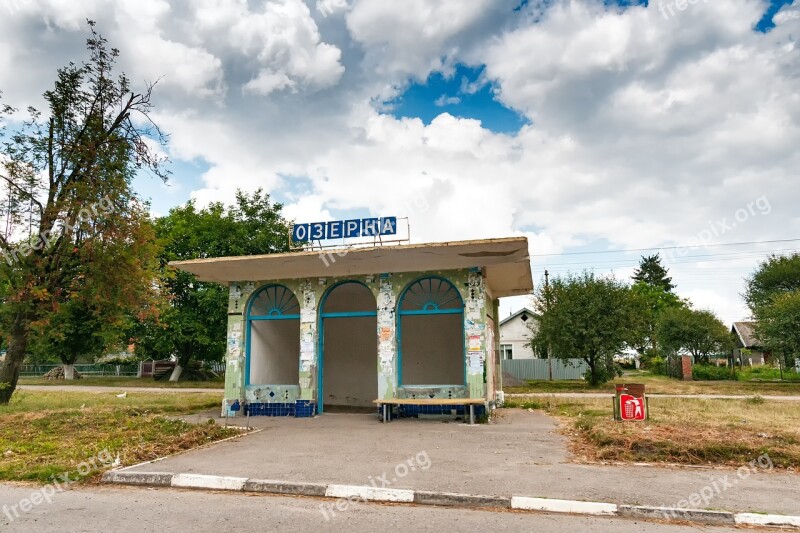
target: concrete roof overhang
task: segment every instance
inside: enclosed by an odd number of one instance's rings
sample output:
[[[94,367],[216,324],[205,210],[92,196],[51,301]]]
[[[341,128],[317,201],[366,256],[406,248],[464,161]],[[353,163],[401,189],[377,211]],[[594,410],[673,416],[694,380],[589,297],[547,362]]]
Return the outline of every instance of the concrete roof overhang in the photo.
[[[224,257],[170,262],[172,266],[196,275],[199,280],[227,284],[231,282],[336,277],[387,273],[420,272],[477,267],[484,271],[489,289],[494,297],[531,294],[533,287],[527,237],[508,238],[341,249],[329,249],[322,251],[306,251],[248,256]]]

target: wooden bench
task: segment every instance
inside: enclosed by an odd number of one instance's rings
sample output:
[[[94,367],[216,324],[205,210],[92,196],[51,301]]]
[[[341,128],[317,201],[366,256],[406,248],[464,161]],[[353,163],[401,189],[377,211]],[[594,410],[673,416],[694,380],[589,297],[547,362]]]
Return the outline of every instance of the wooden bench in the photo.
[[[455,406],[463,405],[469,407],[469,424],[475,424],[474,409],[475,405],[484,405],[487,401],[482,398],[406,398],[396,398],[392,399],[378,399],[373,401],[381,410],[383,424],[390,421],[389,410],[394,405],[427,405],[446,406],[450,405]]]

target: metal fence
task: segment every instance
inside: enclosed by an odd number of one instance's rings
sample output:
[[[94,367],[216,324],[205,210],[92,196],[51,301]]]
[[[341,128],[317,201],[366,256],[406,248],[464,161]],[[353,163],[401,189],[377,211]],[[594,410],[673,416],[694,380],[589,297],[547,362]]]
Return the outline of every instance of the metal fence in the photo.
[[[76,371],[85,376],[119,376],[136,377],[139,369],[138,363],[125,365],[99,364],[77,364],[73,365]],[[35,365],[23,365],[20,376],[25,377],[40,377],[55,368],[64,366],[60,364],[37,364]]]
[[[515,360],[502,360],[502,371],[511,375],[520,380],[549,380],[551,375],[551,364],[552,366],[552,380],[577,380],[582,379],[589,366],[581,359],[570,359],[566,362],[558,359],[517,359]]]
[[[76,364],[72,366],[82,375],[91,376],[105,376],[136,377],[140,375],[144,375],[148,377],[152,376],[152,368],[149,372],[140,373],[140,367],[144,366],[146,371],[148,364],[152,365],[152,361],[138,362],[125,365],[101,364]],[[51,370],[63,366],[60,364],[36,364],[32,365],[23,365],[20,375],[22,377],[40,377]],[[226,369],[225,362],[213,362],[209,363],[210,369],[219,374],[224,374]]]

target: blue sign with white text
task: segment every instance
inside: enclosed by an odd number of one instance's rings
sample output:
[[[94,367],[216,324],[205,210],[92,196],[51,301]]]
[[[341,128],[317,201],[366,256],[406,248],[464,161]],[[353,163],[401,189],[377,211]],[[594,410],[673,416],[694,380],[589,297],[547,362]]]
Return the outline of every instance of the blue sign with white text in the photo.
[[[361,237],[370,237],[397,234],[397,217],[382,217],[380,218],[370,218],[299,224],[295,224],[292,229],[292,241],[300,243],[309,241]]]

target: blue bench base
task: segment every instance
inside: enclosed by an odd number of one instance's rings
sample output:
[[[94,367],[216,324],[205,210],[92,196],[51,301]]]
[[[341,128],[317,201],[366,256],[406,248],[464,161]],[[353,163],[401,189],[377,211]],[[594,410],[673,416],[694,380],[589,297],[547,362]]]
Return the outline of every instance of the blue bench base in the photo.
[[[264,403],[256,402],[247,404],[244,408],[244,415],[257,416],[284,416],[307,417],[312,417],[316,415],[317,403],[312,400],[297,400],[294,402],[285,402],[287,403],[275,402]]]

